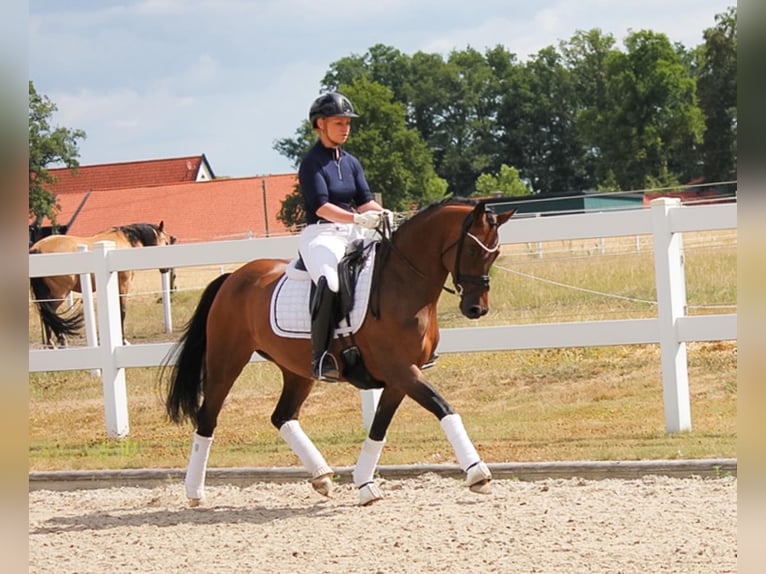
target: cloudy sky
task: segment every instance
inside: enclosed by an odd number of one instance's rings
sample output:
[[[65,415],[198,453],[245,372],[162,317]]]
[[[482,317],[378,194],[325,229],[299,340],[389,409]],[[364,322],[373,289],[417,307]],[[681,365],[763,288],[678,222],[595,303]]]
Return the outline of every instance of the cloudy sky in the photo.
[[[59,107],[52,124],[85,131],[88,138],[79,144],[81,165],[205,154],[217,176],[243,177],[294,171],[290,162],[273,149],[274,140],[293,136],[319,90],[319,83],[331,63],[349,54],[363,54],[374,44],[385,44],[410,55],[418,51],[444,54],[470,46],[481,51],[500,44],[521,58],[569,38],[578,30],[597,28],[616,37],[619,46],[630,31],[653,30],[690,48],[702,43],[702,30],[715,25],[714,17],[736,3],[732,0],[382,0],[350,0],[330,2],[308,0],[29,0],[29,76],[39,93],[47,96]]]

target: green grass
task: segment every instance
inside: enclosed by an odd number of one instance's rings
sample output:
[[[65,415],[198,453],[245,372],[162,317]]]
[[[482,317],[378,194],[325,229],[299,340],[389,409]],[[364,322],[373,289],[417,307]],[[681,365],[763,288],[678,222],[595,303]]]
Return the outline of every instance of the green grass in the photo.
[[[427,376],[461,415],[478,449],[488,462],[563,460],[615,460],[736,457],[737,342],[688,344],[692,423],[693,431],[670,435],[665,432],[659,350],[656,345],[618,346],[443,355]],[[127,439],[111,440],[105,436],[101,381],[84,371],[29,374],[29,469],[89,469],[183,467],[186,463],[193,428],[173,425],[165,419],[156,368],[126,370],[131,430]],[[603,255],[586,242],[546,244],[542,260],[521,246],[505,249],[492,274],[491,311],[478,325],[648,317],[656,315],[651,246],[643,242],[637,253],[632,242],[614,240]],[[264,362],[247,366],[222,411],[210,461],[211,467],[294,465],[299,463],[268,420],[281,388],[278,369]],[[302,425],[332,465],[353,465],[363,438],[359,392],[350,386],[318,383],[302,411]],[[685,239],[687,289],[691,313],[736,312],[736,235],[717,238],[702,234]],[[200,289],[220,270],[179,269],[180,291],[173,296],[174,334],[161,334],[162,307],[154,290],[160,284],[156,271],[139,274],[134,292],[143,294],[129,299],[126,333],[135,342],[175,339],[197,302]],[[395,464],[453,462],[453,454],[435,418],[407,399],[395,416],[380,463]],[[458,314],[456,297],[444,293],[438,307],[441,327],[477,326]],[[39,323],[30,310],[30,343],[39,344]],[[579,288],[573,289],[534,280],[529,275]]]

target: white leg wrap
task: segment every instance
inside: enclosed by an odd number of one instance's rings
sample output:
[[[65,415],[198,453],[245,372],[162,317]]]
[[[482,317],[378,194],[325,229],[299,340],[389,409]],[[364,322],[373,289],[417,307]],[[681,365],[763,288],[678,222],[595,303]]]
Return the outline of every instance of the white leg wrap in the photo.
[[[361,451],[359,457],[352,473],[354,484],[359,488],[363,487],[364,485],[373,481],[374,473],[386,440],[378,441],[373,440],[368,437],[362,444]]]
[[[359,502],[360,506],[365,506],[369,505],[378,500],[382,499],[382,493],[374,482],[370,482],[359,489]]]
[[[459,414],[452,414],[444,417],[440,422],[441,426],[453,448],[460,466],[464,471],[474,464],[481,460],[466,431]]]
[[[193,438],[190,456],[185,478],[185,486],[187,496],[193,504],[197,504],[204,499],[205,479],[208,459],[213,438],[201,436],[195,432]]]
[[[297,420],[290,420],[283,424],[279,431],[280,435],[287,443],[300,460],[303,465],[314,478],[334,473],[321,454],[310,439],[305,433]]]

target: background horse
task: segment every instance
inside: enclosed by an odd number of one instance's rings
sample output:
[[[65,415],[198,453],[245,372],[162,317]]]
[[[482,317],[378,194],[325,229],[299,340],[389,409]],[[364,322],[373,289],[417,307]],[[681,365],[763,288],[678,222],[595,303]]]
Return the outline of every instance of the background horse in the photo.
[[[43,343],[48,346],[66,346],[66,336],[72,336],[77,334],[82,325],[82,314],[63,316],[57,311],[71,291],[82,292],[78,274],[30,278],[30,284],[40,316],[43,329]],[[109,228],[91,237],[82,237],[67,235],[51,235],[36,242],[29,249],[30,254],[47,253],[74,252],[79,244],[86,244],[90,250],[97,241],[113,241],[118,248],[166,245],[171,244],[171,237],[165,233],[163,220],[159,224],[137,223]],[[124,332],[124,322],[126,311],[126,299],[133,276],[133,270],[118,272],[121,318]]]
[[[438,418],[466,476],[466,484],[475,492],[487,492],[491,475],[470,440],[460,418],[441,395],[424,378],[421,368],[433,355],[438,343],[437,302],[449,272],[452,276],[462,314],[476,320],[488,312],[489,269],[499,253],[498,229],[513,213],[494,214],[482,203],[456,197],[427,207],[408,219],[376,251],[371,303],[364,321],[352,341],[361,355],[368,377],[362,376],[340,360],[344,341],[336,339],[331,350],[342,367],[343,379],[361,388],[382,388],[377,410],[353,472],[353,481],[359,489],[359,504],[366,505],[382,497],[373,477],[393,415],[405,397],[409,397]],[[298,423],[301,407],[312,389],[310,340],[278,337],[270,327],[270,299],[289,262],[275,259],[257,259],[211,281],[178,342],[163,363],[160,379],[167,379],[166,412],[176,424],[188,418],[196,425],[185,480],[186,493],[193,506],[203,499],[207,461],[220,410],[234,382],[255,351],[278,366],[283,375],[283,389],[270,420],[310,474],[315,491],[330,497],[333,471]],[[169,378],[165,370],[175,358]]]

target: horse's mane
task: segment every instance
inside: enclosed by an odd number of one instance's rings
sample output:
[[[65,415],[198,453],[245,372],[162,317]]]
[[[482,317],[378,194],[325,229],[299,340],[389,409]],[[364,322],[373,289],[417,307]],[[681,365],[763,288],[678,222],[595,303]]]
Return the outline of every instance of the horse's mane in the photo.
[[[158,245],[158,239],[160,232],[158,225],[147,223],[136,223],[126,225],[113,227],[112,230],[118,232],[122,232],[133,247],[137,245],[150,246],[154,246]]]
[[[422,215],[447,205],[463,205],[476,206],[479,202],[477,199],[458,196],[452,196],[441,200],[433,202],[420,209],[401,224],[397,230],[408,225],[413,221],[418,219]]]

